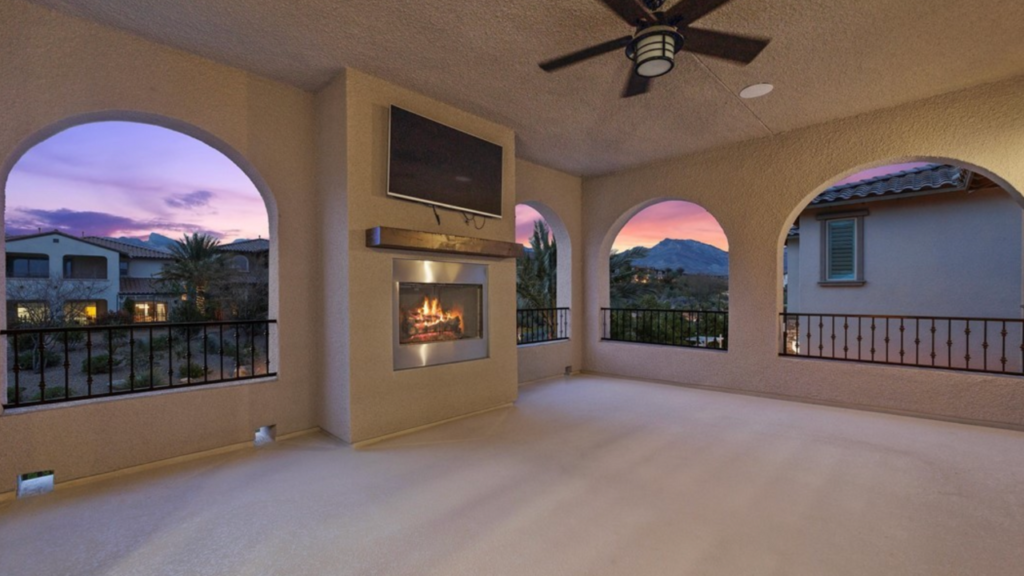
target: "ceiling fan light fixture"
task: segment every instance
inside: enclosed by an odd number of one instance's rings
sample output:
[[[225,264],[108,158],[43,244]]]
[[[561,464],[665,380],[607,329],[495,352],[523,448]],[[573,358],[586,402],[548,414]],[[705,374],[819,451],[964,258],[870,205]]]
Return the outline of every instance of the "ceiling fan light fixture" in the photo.
[[[635,63],[635,70],[638,75],[649,78],[661,76],[671,71],[674,66],[674,56],[681,49],[683,38],[674,27],[666,26],[651,26],[637,34],[627,48],[627,54]]]

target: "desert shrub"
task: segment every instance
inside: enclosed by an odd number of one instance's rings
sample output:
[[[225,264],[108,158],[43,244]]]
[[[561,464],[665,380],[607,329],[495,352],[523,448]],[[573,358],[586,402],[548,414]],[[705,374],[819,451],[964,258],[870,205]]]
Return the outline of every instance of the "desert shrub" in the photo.
[[[19,399],[21,403],[29,403],[38,401],[40,398],[40,390],[38,386],[34,385],[30,386],[22,386],[19,393]],[[13,393],[11,393],[9,398],[13,401],[14,397]]]
[[[31,370],[35,369],[35,362],[38,352],[28,351],[18,355],[18,366],[20,370]],[[53,368],[62,365],[63,359],[63,355],[54,350],[46,350],[44,355],[46,368]]]
[[[77,330],[66,332],[66,338],[69,348],[74,348],[76,349],[83,345],[86,340],[86,335],[85,331]],[[64,337],[60,336],[58,344],[63,345]]]
[[[151,376],[152,371],[152,384],[154,388],[166,386],[166,382],[165,375],[160,373],[149,370],[137,372],[128,380],[126,380],[128,388],[135,389],[143,389],[150,388]]]
[[[237,358],[239,364],[246,364],[251,362],[252,358],[252,349],[249,345],[248,341],[244,340],[239,342],[237,346],[233,340],[225,339],[221,348],[221,354],[225,357],[233,360]]]
[[[206,349],[207,353],[212,354],[220,354],[222,349],[221,343],[218,334],[208,334],[206,341]]]
[[[91,364],[88,358],[82,360],[81,368],[83,373],[95,375],[98,374],[108,374],[115,368],[123,364],[123,360],[116,357],[112,358],[106,354],[99,354],[91,358]]]
[[[166,352],[168,348],[169,338],[165,333],[164,335],[155,335],[151,340],[152,345],[155,353],[161,351]]]
[[[204,378],[207,372],[203,365],[193,362],[186,365],[180,365],[178,368],[178,376],[183,379],[190,379],[195,380]]]
[[[51,400],[61,398],[65,398],[65,388],[62,386],[53,386],[45,388],[45,400]]]
[[[34,347],[38,341],[38,335],[28,334],[22,334],[17,336],[16,337],[17,343],[19,350],[28,350]]]

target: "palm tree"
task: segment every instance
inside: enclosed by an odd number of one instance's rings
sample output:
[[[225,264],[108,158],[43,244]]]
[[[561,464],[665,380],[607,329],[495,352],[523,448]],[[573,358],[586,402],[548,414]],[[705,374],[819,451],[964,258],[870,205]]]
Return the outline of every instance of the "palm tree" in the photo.
[[[223,253],[218,250],[219,241],[211,235],[194,232],[191,236],[185,235],[170,248],[174,260],[165,266],[158,276],[161,282],[179,287],[184,292],[186,301],[192,303],[200,314],[206,316],[206,296],[212,286],[223,279],[228,272],[223,259]]]
[[[531,246],[530,253],[517,261],[517,294],[520,308],[535,309],[547,309],[556,307],[557,293],[557,246],[544,221],[539,220],[534,223],[534,230],[530,240]]]

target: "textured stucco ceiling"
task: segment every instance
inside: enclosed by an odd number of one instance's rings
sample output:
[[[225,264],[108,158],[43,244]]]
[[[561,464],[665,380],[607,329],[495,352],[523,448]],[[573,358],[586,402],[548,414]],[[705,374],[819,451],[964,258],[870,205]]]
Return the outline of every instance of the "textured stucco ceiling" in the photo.
[[[748,67],[682,54],[675,70],[657,81],[651,93],[630,99],[619,99],[629,63],[618,51],[551,75],[538,69],[538,61],[630,32],[628,28],[597,0],[521,0],[468,2],[464,0],[395,0],[379,2],[352,0],[32,0],[39,4],[137,33],[141,36],[307,89],[318,89],[343,67],[353,67],[512,127],[518,135],[517,152],[520,157],[577,174],[592,175],[783,131],[1024,73],[1024,3],[1019,0],[736,0],[698,22],[700,26],[774,38],[771,46]],[[777,90],[761,100],[741,101],[734,95],[748,83],[773,82]]]

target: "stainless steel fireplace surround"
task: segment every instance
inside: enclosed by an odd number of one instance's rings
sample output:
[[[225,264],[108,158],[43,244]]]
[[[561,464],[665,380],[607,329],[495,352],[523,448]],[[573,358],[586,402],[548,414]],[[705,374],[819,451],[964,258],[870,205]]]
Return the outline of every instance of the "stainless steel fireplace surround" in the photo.
[[[393,368],[399,370],[487,358],[489,354],[487,288],[487,265],[417,260],[395,259],[393,263]]]

